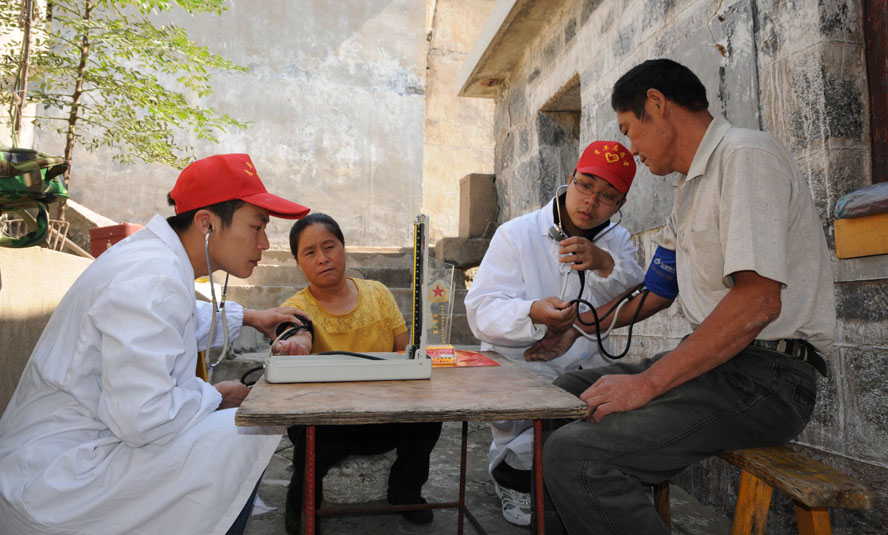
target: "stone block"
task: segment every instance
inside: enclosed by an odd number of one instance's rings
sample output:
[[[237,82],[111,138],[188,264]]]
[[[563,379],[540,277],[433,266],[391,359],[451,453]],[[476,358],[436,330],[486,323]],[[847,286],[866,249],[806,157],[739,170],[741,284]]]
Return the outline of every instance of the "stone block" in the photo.
[[[498,212],[496,197],[495,175],[474,173],[467,175],[460,179],[459,226],[459,238],[490,238],[495,230]]]
[[[576,34],[576,28],[577,26],[576,19],[572,18],[567,21],[565,25],[564,34],[564,40],[565,44],[569,44],[572,41]]]
[[[389,473],[392,465],[397,457],[394,449],[383,454],[366,456],[352,455],[341,461],[329,470],[323,481],[324,497],[327,502],[340,504],[363,503],[386,499]]]
[[[518,152],[519,156],[523,156],[528,153],[530,142],[528,129],[523,125],[519,130],[519,150]]]
[[[878,462],[888,454],[886,443],[888,436],[888,407],[885,402],[886,390],[883,371],[888,363],[888,353],[882,350],[871,348],[859,347],[846,353],[844,372],[847,385],[845,415],[848,430],[846,439],[850,450],[854,452],[856,457]]]
[[[556,34],[552,39],[544,45],[543,52],[543,56],[546,64],[551,65],[555,63],[559,57],[562,47],[560,36]]]
[[[64,295],[79,275],[90,265],[91,260],[39,247],[20,249],[0,248],[0,265],[2,269],[2,290],[0,296],[0,361],[0,413],[1,415],[18,383],[20,375],[44,328]]]
[[[656,0],[652,1],[648,1],[644,3],[644,12],[642,24],[642,28],[646,30],[656,24],[661,24],[667,17],[669,10],[673,8],[675,4],[675,0]]]
[[[589,19],[592,14],[598,7],[602,2],[602,0],[584,0],[582,4],[580,24],[585,24]]]
[[[454,265],[460,269],[464,269],[479,265],[488,247],[490,240],[482,238],[454,238],[451,237],[440,239],[434,247],[433,256],[440,260]]]

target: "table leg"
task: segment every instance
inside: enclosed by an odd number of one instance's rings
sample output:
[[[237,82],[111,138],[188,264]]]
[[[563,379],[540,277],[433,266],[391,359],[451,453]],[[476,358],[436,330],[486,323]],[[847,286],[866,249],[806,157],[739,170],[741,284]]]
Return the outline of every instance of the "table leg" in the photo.
[[[542,454],[542,427],[540,419],[535,419],[533,423],[534,427],[534,464],[535,505],[537,524],[537,535],[543,535],[545,532],[544,517],[544,496],[543,477]]]
[[[316,454],[316,428],[313,424],[306,427],[306,452],[305,469],[303,489],[303,509],[302,520],[304,524],[304,533],[307,535],[314,535],[315,531],[316,513],[316,506],[315,502],[316,492],[315,486]]]
[[[466,510],[465,499],[466,468],[467,456],[467,447],[468,425],[467,421],[462,421],[461,446],[461,456],[459,481],[458,514],[458,522],[457,531],[458,535],[463,535],[464,515]]]

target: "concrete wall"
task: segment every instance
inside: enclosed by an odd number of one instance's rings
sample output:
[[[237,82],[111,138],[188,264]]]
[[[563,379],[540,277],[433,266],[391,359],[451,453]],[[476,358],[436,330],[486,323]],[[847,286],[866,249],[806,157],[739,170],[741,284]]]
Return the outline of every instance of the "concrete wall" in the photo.
[[[598,138],[624,141],[609,103],[611,88],[618,77],[642,60],[666,56],[688,64],[705,82],[713,113],[722,113],[736,125],[763,129],[777,135],[797,158],[819,210],[828,242],[833,247],[832,210],[840,195],[871,183],[868,106],[860,3],[841,0],[783,2],[768,0],[709,2],[699,0],[564,0],[523,37],[523,49],[514,64],[495,79],[495,170],[501,222],[541,206],[566,179],[582,147]],[[864,480],[877,495],[875,508],[867,512],[834,511],[833,522],[837,532],[876,533],[888,520],[888,388],[883,371],[888,359],[888,255],[864,259],[834,260],[838,324],[836,347],[828,357],[833,373],[819,382],[820,395],[813,420],[798,440],[811,454]],[[671,209],[673,177],[654,177],[641,165],[621,221],[634,233],[640,263],[646,266],[652,254],[651,237]],[[736,471],[715,459],[688,470],[677,482],[730,516],[737,484]],[[633,331],[633,357],[646,356],[672,347],[690,330],[677,305],[668,311],[638,325]],[[768,533],[795,533],[792,510],[784,497],[777,497],[769,519]],[[578,104],[564,97],[579,93]]]
[[[59,302],[74,281],[92,261],[83,258],[38,247],[21,249],[0,248],[0,278],[2,282],[0,289],[0,375],[0,414],[4,410],[17,384],[21,373],[42,331]]]
[[[177,14],[171,21],[187,29],[191,38],[248,69],[247,73],[229,73],[213,76],[215,95],[200,102],[252,124],[248,130],[224,133],[216,146],[186,135],[181,141],[194,146],[198,156],[227,152],[250,152],[267,189],[337,218],[350,245],[407,245],[414,216],[419,212],[422,200],[423,142],[427,42],[424,0],[346,0],[339,2],[270,0],[256,1],[230,0],[223,16]],[[90,154],[80,147],[75,151],[71,190],[72,199],[114,220],[145,224],[154,213],[172,214],[165,201],[178,173],[176,169],[140,164],[121,166],[113,163],[106,148]],[[290,222],[276,220],[269,226],[272,245],[284,247]],[[63,146],[60,139],[41,131],[36,141],[43,151],[60,153]]]
[[[493,169],[493,102],[487,99],[464,99],[457,96],[457,73],[483,24],[493,8],[495,0],[429,0],[431,23],[430,43],[427,59],[425,126],[424,130],[422,211],[430,216],[430,241],[435,242],[443,236],[457,236],[459,229],[459,180],[466,175],[473,173],[491,173]]]

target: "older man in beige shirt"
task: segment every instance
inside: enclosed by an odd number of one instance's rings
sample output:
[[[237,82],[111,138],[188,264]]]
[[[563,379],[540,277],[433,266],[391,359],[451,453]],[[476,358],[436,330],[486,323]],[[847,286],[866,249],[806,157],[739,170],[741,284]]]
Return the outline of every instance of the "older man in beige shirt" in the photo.
[[[822,356],[832,348],[835,326],[834,292],[826,242],[812,197],[797,166],[780,141],[763,132],[737,128],[709,113],[704,87],[689,69],[671,60],[647,60],[629,71],[615,85],[612,100],[621,130],[631,141],[631,151],[656,175],[680,172],[675,188],[674,207],[657,241],[658,245],[675,253],[676,285],[665,292],[660,289],[623,305],[618,318],[602,320],[600,328],[627,324],[640,306],[639,319],[670,306],[678,291],[682,308],[694,331],[673,350],[642,361],[568,373],[555,380],[558,385],[578,395],[590,407],[590,420],[563,425],[549,436],[544,447],[545,484],[560,521],[569,533],[667,533],[642,484],[667,480],[692,463],[723,450],[778,444],[796,437],[809,421],[816,397],[816,371],[827,374]],[[527,358],[551,358],[573,343],[576,336],[573,330],[545,339],[527,352]]]

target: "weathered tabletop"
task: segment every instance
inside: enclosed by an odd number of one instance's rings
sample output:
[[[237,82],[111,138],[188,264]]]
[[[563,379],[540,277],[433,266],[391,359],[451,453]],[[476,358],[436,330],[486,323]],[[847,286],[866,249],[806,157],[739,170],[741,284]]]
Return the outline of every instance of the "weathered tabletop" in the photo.
[[[502,365],[487,367],[454,367],[434,368],[430,380],[273,384],[260,379],[237,411],[235,419],[237,425],[246,426],[367,424],[372,423],[439,421],[481,421],[521,419],[578,418],[585,416],[588,407],[576,397],[525,370],[496,353],[484,353]]]

